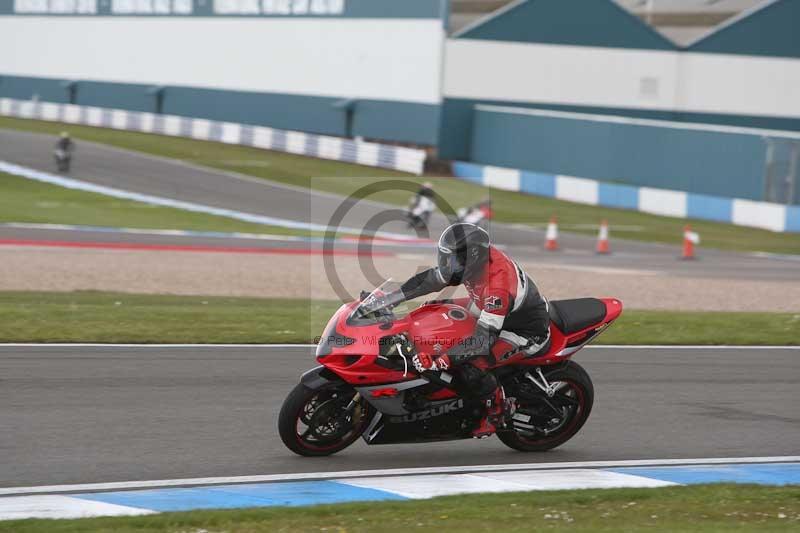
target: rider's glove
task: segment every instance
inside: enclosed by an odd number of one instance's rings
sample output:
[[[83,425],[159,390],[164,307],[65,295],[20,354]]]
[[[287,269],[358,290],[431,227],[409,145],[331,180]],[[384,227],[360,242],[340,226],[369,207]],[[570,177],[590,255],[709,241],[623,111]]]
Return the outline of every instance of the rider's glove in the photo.
[[[362,316],[368,315],[378,310],[384,309],[388,307],[385,296],[371,295],[368,300],[366,300],[361,304],[360,308],[360,312]]]
[[[417,372],[447,370],[450,366],[450,361],[448,356],[446,355],[441,356],[434,359],[428,354],[417,354],[412,359],[412,363]]]
[[[363,317],[368,315],[378,310],[386,309],[390,309],[405,300],[403,293],[400,291],[394,291],[386,294],[374,294],[370,295],[368,300],[363,301],[360,307],[360,315]]]

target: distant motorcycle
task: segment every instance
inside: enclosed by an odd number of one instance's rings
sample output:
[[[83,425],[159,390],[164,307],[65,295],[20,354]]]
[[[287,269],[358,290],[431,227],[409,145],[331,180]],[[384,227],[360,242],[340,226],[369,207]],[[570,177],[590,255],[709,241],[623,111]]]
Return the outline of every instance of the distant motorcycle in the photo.
[[[64,173],[69,172],[71,164],[72,157],[70,152],[59,148],[54,151],[54,157],[57,168],[59,172]]]
[[[406,213],[406,219],[409,227],[419,230],[427,227],[429,219],[435,208],[435,203],[429,196],[419,195],[414,198]]]
[[[439,354],[470,337],[475,330],[475,317],[457,304],[431,302],[408,312],[398,312],[385,296],[396,288],[389,281],[371,293],[362,293],[360,300],[343,305],[330,320],[317,347],[316,356],[320,366],[306,372],[285,400],[279,414],[278,426],[280,437],[288,449],[302,456],[325,456],[343,450],[361,437],[369,444],[422,443],[470,438],[483,412],[453,388],[453,375],[445,370],[416,372],[411,362],[416,353]],[[549,301],[551,341],[539,353],[529,354],[513,350],[499,357],[492,370],[503,388],[506,401],[496,435],[507,447],[526,452],[545,451],[565,443],[580,430],[592,410],[594,390],[590,377],[571,357],[614,322],[622,313],[622,302],[612,298],[585,298],[575,300]]]
[[[75,148],[75,145],[67,131],[62,131],[56,143],[54,152],[53,153],[56,165],[59,172],[64,173],[69,172],[73,152]]]
[[[486,229],[488,222],[493,218],[493,212],[490,203],[485,201],[473,206],[461,208],[457,211],[458,222],[463,222],[473,224]]]

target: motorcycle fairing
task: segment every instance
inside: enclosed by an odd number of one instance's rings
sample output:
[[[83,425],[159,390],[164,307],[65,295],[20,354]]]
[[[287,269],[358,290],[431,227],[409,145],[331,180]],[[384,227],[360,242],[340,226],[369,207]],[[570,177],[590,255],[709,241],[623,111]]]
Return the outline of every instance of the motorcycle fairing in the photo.
[[[375,414],[367,429],[362,436],[365,442],[370,445],[441,441],[471,438],[470,428],[475,421],[471,418],[473,414],[468,401],[463,398],[457,397],[450,399],[432,402],[425,408],[402,415],[389,415],[379,412]]]
[[[379,411],[387,415],[407,415],[410,411],[405,408],[405,402],[407,391],[410,389],[429,385],[429,381],[422,378],[412,380],[394,384],[390,387],[383,385],[377,385],[361,387],[355,387],[361,396],[371,404]],[[389,394],[379,394],[385,390],[389,390]]]
[[[460,306],[453,304],[430,304],[413,310],[406,316],[389,323],[363,323],[356,325],[348,321],[348,317],[359,302],[355,302],[342,307],[327,326],[317,351],[319,362],[349,383],[356,387],[409,381],[420,378],[413,368],[409,357],[405,362],[397,357],[391,360],[379,355],[381,347],[385,346],[385,340],[405,333],[419,353],[427,353],[436,356],[444,353],[453,346],[447,344],[469,337],[475,330],[475,319]]]
[[[397,383],[418,379],[419,375],[414,371],[410,360],[390,359],[378,354],[384,340],[405,333],[418,353],[426,353],[434,357],[447,352],[454,343],[470,336],[475,330],[475,318],[460,306],[453,304],[431,304],[422,306],[412,311],[406,316],[387,323],[375,323],[355,326],[347,323],[347,318],[359,302],[354,302],[341,307],[328,324],[318,350],[318,361],[345,381],[356,387]],[[590,341],[622,313],[622,304],[618,299],[605,298],[601,300],[606,308],[606,314],[601,321],[569,334],[565,334],[552,322],[549,349],[532,357],[521,353],[498,361],[498,367],[510,365],[545,366],[559,363]]]
[[[301,377],[301,383],[311,389],[318,389],[329,383],[337,381],[342,382],[343,380],[337,375],[325,366],[321,365],[304,372]]]

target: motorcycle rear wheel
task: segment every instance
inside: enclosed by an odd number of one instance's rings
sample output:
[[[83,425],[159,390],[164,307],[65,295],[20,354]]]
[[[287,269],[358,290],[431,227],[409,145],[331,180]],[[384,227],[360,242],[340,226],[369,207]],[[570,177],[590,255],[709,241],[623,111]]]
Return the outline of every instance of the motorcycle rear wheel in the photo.
[[[281,439],[288,449],[301,456],[327,456],[338,452],[348,447],[360,437],[366,427],[372,413],[367,403],[362,400],[358,401],[351,413],[347,414],[345,408],[357,393],[349,387],[328,386],[318,389],[312,389],[300,383],[290,392],[283,404],[279,414],[278,427]]]
[[[545,374],[549,383],[562,382],[566,384],[549,400],[555,404],[563,407],[564,418],[553,431],[538,435],[526,435],[516,431],[506,431],[497,433],[498,438],[506,445],[515,450],[527,452],[536,452],[547,451],[563,444],[570,439],[582,428],[589,416],[593,405],[594,391],[592,382],[587,372],[577,363],[570,361],[563,367]]]

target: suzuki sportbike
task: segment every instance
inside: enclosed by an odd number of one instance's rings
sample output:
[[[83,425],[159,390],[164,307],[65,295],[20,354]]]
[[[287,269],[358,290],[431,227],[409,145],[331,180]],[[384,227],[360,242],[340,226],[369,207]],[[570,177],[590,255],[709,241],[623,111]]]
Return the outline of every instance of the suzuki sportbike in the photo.
[[[393,307],[376,305],[396,284],[387,282],[371,293],[362,293],[360,300],[341,306],[328,323],[316,349],[317,367],[307,371],[285,400],[279,415],[279,431],[282,441],[291,451],[304,456],[323,456],[342,451],[361,436],[368,445],[428,442],[471,438],[485,408],[456,392],[457,370],[416,372],[411,362],[416,352],[437,356],[470,337],[475,332],[476,320],[464,307],[449,303],[428,303],[406,312],[412,305],[408,303]],[[512,350],[499,356],[492,368],[505,394],[504,413],[496,425],[496,435],[505,445],[520,451],[545,451],[565,443],[581,429],[592,411],[594,391],[590,376],[571,357],[605,330],[622,313],[622,303],[614,298],[549,301],[550,342],[534,355]]]

